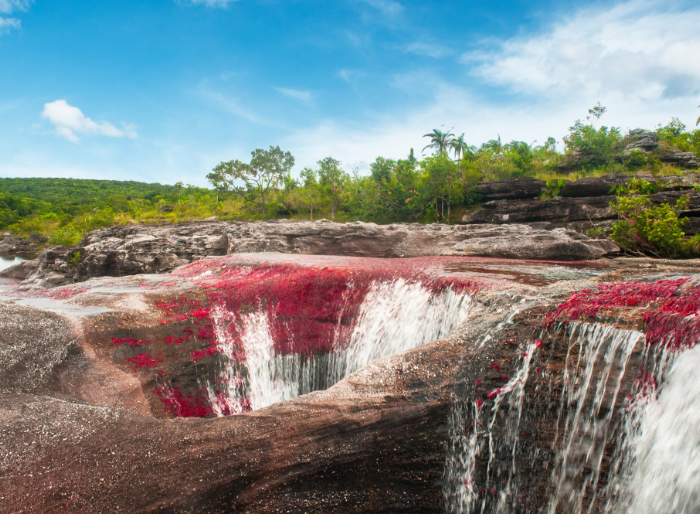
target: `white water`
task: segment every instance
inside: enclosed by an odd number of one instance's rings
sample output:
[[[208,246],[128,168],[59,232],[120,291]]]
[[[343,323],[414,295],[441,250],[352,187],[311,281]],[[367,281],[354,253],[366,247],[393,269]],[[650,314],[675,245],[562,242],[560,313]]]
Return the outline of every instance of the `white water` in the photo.
[[[628,362],[636,344],[645,337],[642,333],[618,329],[604,325],[580,323],[572,323],[566,363],[563,378],[563,388],[554,446],[560,438],[564,444],[557,455],[555,469],[551,477],[556,488],[548,509],[550,514],[555,514],[559,509],[576,514],[591,512],[597,495],[601,464],[606,444],[610,441],[611,433],[610,427]],[[574,362],[570,357],[572,350],[578,346],[578,354]],[[561,417],[564,410],[568,413],[559,434]],[[584,510],[583,499],[588,499],[590,507]]]
[[[1,271],[15,265],[20,263],[26,260],[25,258],[19,256],[13,255],[0,255],[0,271]]]
[[[477,457],[488,448],[488,461],[485,484],[490,484],[495,476],[507,473],[508,478],[506,487],[499,492],[495,512],[508,514],[513,491],[518,490],[516,457],[519,429],[522,412],[524,393],[530,370],[530,365],[537,349],[537,344],[531,343],[526,350],[521,366],[513,377],[501,388],[495,399],[493,406],[487,414],[485,405],[478,406],[473,401],[468,404],[458,403],[451,416],[449,429],[451,441],[446,464],[444,493],[447,512],[459,514],[466,514],[476,512],[485,512],[486,499],[478,503],[478,494],[479,484],[473,483]],[[501,466],[497,469],[496,454],[503,446],[507,447],[510,460],[507,466]],[[471,427],[465,427],[465,411],[471,408],[474,413]],[[502,439],[496,440],[494,430],[499,428],[497,422],[502,423],[506,430]],[[507,407],[505,414],[501,408],[504,403]]]
[[[627,439],[623,466],[618,472],[610,487],[612,498],[608,504],[607,512],[618,514],[688,514],[700,512],[700,346],[675,354],[666,353],[657,360],[657,370],[665,364],[670,366],[658,392],[640,406],[639,411],[630,415],[624,435]]]
[[[448,335],[466,319],[471,301],[468,295],[455,293],[450,289],[436,295],[422,285],[400,279],[390,283],[376,283],[371,286],[361,306],[347,346],[338,352],[306,358],[297,354],[277,355],[274,350],[275,343],[270,332],[270,321],[266,312],[250,313],[243,318],[241,342],[246,353],[246,362],[240,365],[233,357],[233,349],[238,342],[224,328],[232,321],[231,314],[220,310],[214,313],[214,323],[219,349],[228,359],[219,384],[209,385],[210,399],[217,416],[227,412],[240,413],[247,397],[253,410],[314,391],[327,388],[377,359],[414,348]],[[226,392],[217,398],[210,392],[216,389]]]
[[[568,328],[568,351],[562,378],[562,388],[553,446],[557,450],[551,477],[542,476],[552,494],[544,511],[570,513],[595,512],[584,507],[584,498],[592,505],[598,491],[601,466],[605,447],[615,436],[611,426],[627,365],[636,345],[643,340],[643,333],[621,330],[606,325],[571,323]],[[517,509],[521,481],[527,481],[528,469],[518,469],[517,461],[520,427],[523,416],[523,402],[532,360],[539,350],[531,343],[515,375],[501,390],[489,411],[485,405],[477,407],[474,398],[457,399],[450,420],[450,445],[446,462],[444,494],[447,512],[460,514],[493,512],[507,514]],[[474,483],[477,459],[483,462],[488,455],[486,476],[479,479],[484,483]],[[494,483],[506,484],[496,490]],[[483,488],[488,492],[484,495],[478,494]],[[539,450],[534,450],[534,458]]]

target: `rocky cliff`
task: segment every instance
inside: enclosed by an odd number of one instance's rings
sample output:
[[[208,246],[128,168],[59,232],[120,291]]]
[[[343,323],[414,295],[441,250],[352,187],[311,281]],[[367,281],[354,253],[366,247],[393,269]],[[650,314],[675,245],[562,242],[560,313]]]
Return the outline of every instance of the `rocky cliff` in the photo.
[[[527,224],[538,229],[566,228],[584,233],[587,229],[595,227],[608,228],[618,217],[609,205],[616,200],[612,189],[621,186],[626,186],[631,177],[627,175],[606,175],[599,177],[590,177],[567,182],[552,199],[543,197],[547,191],[546,182],[528,177],[478,184],[475,191],[483,200],[482,204],[465,214],[462,222],[470,224]],[[637,177],[657,185],[659,192],[649,195],[652,204],[668,203],[673,204],[682,196],[689,197],[689,203],[683,214],[689,218],[683,229],[689,236],[700,232],[700,193],[693,188],[700,182],[700,175],[692,171],[678,176],[656,176],[638,173]]]

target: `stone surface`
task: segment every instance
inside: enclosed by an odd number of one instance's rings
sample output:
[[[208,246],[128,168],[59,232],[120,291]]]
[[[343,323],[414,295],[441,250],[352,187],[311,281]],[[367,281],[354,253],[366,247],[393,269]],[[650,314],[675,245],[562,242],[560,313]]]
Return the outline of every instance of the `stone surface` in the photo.
[[[29,255],[27,256],[36,255],[39,249],[39,242],[33,242],[26,238],[9,236],[0,237],[0,254],[10,254]]]
[[[160,329],[151,306],[165,295],[176,295],[163,277],[160,289],[138,288],[138,279],[94,279],[84,284],[88,290],[60,303],[82,309],[66,315],[0,301],[0,447],[4,449],[0,463],[0,512],[237,512],[260,513],[305,512],[344,513],[444,512],[443,488],[450,414],[455,396],[469,400],[501,385],[522,366],[522,351],[540,333],[543,317],[572,293],[606,281],[659,279],[689,272],[680,268],[640,270],[635,260],[625,260],[619,270],[592,280],[552,281],[538,287],[516,280],[483,288],[476,294],[470,320],[448,337],[410,351],[378,360],[327,390],[316,392],[249,413],[214,419],[161,419],[153,408],[153,398],[145,399],[155,380],[147,371],[136,371],[111,357],[115,348],[103,340],[106,333],[126,330],[145,335]],[[524,402],[523,428],[516,463],[525,474],[522,506],[512,512],[532,512],[544,506],[549,490],[552,438],[567,339],[555,330],[545,341],[546,347],[534,363]],[[517,273],[517,263],[463,261],[480,277],[489,272]],[[636,381],[641,364],[637,357],[629,367],[620,395],[620,403]],[[616,318],[619,327],[641,328],[641,313],[633,308],[631,317]],[[493,464],[510,470],[512,455]],[[477,462],[477,475],[484,474],[488,459]]]
[[[474,192],[480,196],[480,200],[486,202],[494,200],[535,198],[541,196],[546,188],[546,182],[541,180],[528,177],[516,178],[480,183],[475,186]]]
[[[468,225],[430,225],[408,224],[379,225],[359,222],[343,224],[323,220],[315,222],[205,222],[158,226],[147,225],[110,227],[90,233],[78,247],[53,247],[40,254],[38,271],[27,277],[28,286],[46,287],[103,276],[124,276],[167,271],[205,257],[245,252],[277,252],[299,254],[341,255],[371,257],[405,257],[458,255],[532,259],[585,260],[598,258],[619,251],[615,245],[606,241],[595,241],[573,231],[564,230],[547,231],[525,226]],[[70,262],[80,252],[79,263]]]
[[[599,177],[591,177],[569,182],[559,191],[560,196],[549,199],[536,198],[522,199],[506,199],[487,202],[465,214],[462,221],[471,224],[511,224],[526,223],[537,229],[566,228],[583,233],[594,226],[607,227],[618,217],[609,204],[615,201],[615,196],[610,194],[613,188],[626,185],[631,177],[627,175],[606,175]],[[654,206],[665,202],[674,205],[679,198],[687,197],[689,202],[682,215],[690,218],[684,227],[687,234],[692,235],[700,231],[700,202],[700,193],[692,188],[700,181],[700,176],[694,172],[681,176],[655,176],[643,174],[636,175],[641,179],[656,183],[659,191],[648,196]]]

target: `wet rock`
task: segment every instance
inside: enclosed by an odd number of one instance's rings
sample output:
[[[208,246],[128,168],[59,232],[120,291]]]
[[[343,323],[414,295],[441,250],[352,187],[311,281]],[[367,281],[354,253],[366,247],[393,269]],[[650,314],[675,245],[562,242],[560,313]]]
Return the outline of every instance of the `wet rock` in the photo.
[[[454,496],[473,484],[480,498],[493,507],[501,491],[506,491],[512,469],[518,489],[507,497],[513,513],[543,511],[553,494],[550,477],[556,464],[555,453],[565,447],[564,422],[576,406],[559,400],[568,358],[573,369],[581,349],[573,347],[564,326],[541,336],[543,320],[573,293],[613,280],[640,281],[677,277],[689,270],[642,270],[627,261],[618,272],[595,279],[552,282],[539,288],[515,282],[477,292],[469,321],[445,338],[407,352],[375,361],[332,387],[249,413],[215,419],[158,419],[147,396],[159,379],[111,357],[115,348],[106,335],[120,331],[139,331],[144,339],[155,338],[161,328],[151,306],[165,295],[178,296],[182,290],[109,292],[103,287],[115,283],[103,278],[86,284],[98,290],[73,297],[68,305],[101,310],[66,315],[49,313],[42,309],[0,302],[0,445],[3,449],[0,512],[16,512],[18,505],[28,512],[340,512],[444,512]],[[619,395],[606,394],[615,424],[643,369],[640,343],[626,367],[615,368],[610,380],[620,384]],[[481,431],[482,452],[475,460],[470,484],[461,468],[451,475],[450,450],[473,431]],[[526,357],[532,358],[520,403],[506,399],[499,404],[502,414],[486,433],[485,416],[493,411],[497,391],[519,373]],[[615,329],[642,329],[642,313],[636,305],[615,316]],[[599,490],[606,485],[614,447],[604,446]],[[537,337],[544,341],[534,356],[523,355]],[[475,264],[498,266],[515,272],[513,263],[479,262]],[[517,437],[517,453],[504,442]],[[483,406],[481,418],[474,418],[478,400]],[[593,373],[600,373],[605,359],[599,358]],[[599,498],[593,512],[601,512],[604,498]],[[607,311],[597,321],[612,319]]]

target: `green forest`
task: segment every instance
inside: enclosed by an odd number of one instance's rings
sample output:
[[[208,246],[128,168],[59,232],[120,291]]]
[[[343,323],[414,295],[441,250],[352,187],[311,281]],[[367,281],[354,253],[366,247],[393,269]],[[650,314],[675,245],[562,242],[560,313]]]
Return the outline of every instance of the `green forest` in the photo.
[[[31,178],[0,178],[0,228],[13,234],[25,235],[38,232],[48,236],[50,244],[76,244],[89,231],[115,224],[138,223],[169,223],[214,217],[224,220],[297,219],[313,220],[324,218],[342,221],[457,223],[466,210],[476,207],[481,200],[473,189],[479,182],[526,176],[547,180],[549,196],[555,196],[564,181],[612,173],[632,174],[642,171],[658,174],[678,174],[680,167],[669,156],[683,151],[700,155],[700,130],[688,128],[676,118],[649,131],[632,131],[625,135],[617,128],[599,124],[605,108],[597,104],[584,120],[577,120],[563,139],[562,151],[557,150],[556,140],[551,137],[542,143],[522,141],[503,142],[499,135],[477,147],[450,131],[434,130],[426,135],[420,158],[411,148],[404,159],[376,158],[367,175],[343,169],[342,163],[331,157],[320,159],[315,167],[303,169],[295,179],[291,174],[295,157],[276,146],[252,151],[250,162],[234,160],[218,164],[207,176],[211,189],[182,184],[168,185],[98,180]],[[635,144],[650,136],[657,142],[651,150]]]

